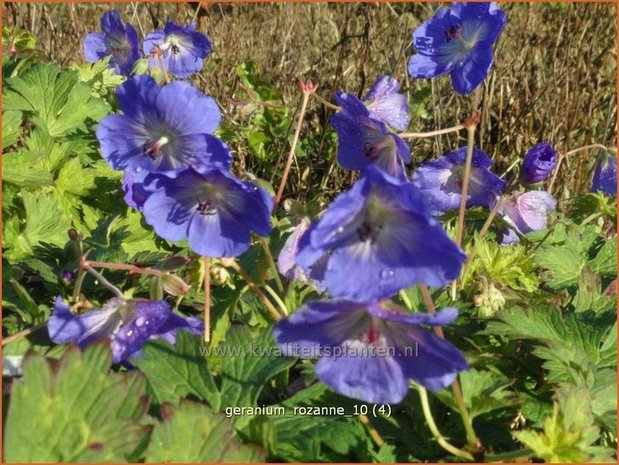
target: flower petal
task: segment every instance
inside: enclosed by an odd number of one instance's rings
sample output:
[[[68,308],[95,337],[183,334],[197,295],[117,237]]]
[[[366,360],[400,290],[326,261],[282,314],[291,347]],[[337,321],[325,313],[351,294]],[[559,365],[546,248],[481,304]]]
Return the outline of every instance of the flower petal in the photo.
[[[112,340],[111,345],[113,363],[117,363],[128,360],[134,352],[139,351],[152,335],[156,333],[159,329],[168,319],[172,313],[169,305],[165,301],[160,300],[156,301],[139,301],[130,303],[135,309],[132,319],[120,329]]]

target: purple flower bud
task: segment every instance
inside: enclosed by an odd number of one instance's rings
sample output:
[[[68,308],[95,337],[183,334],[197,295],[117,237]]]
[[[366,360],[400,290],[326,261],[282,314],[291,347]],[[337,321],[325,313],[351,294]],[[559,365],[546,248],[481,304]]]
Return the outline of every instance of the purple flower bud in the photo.
[[[556,159],[556,152],[549,143],[543,142],[536,145],[529,150],[525,156],[520,176],[520,182],[523,184],[535,184],[540,183],[547,179],[555,168],[557,164]]]
[[[74,277],[74,273],[71,271],[68,270],[63,272],[62,277],[63,281],[69,283],[73,281],[75,276]]]
[[[601,191],[608,196],[617,196],[617,156],[612,156],[600,159],[597,164],[593,180],[591,192]]]

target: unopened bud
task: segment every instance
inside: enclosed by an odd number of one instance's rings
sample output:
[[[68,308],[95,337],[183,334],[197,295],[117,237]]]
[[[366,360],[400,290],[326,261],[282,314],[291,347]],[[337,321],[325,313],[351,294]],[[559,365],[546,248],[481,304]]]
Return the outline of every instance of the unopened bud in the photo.
[[[228,282],[230,278],[230,274],[226,268],[218,265],[213,265],[210,270],[210,275],[212,283],[216,285],[223,285]]]
[[[482,318],[488,318],[493,316],[498,310],[502,309],[505,303],[505,299],[500,290],[496,289],[492,283],[490,283],[487,289],[480,294],[474,296],[474,303],[477,308],[477,315]]]
[[[189,291],[189,286],[180,278],[172,274],[168,273],[162,273],[160,278],[163,286],[164,291],[173,296],[178,296],[187,294]]]

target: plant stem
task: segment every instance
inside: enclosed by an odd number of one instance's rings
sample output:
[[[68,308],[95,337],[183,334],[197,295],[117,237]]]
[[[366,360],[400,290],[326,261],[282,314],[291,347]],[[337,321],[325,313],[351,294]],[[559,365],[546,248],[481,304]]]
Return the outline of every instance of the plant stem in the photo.
[[[157,270],[149,268],[141,268],[134,265],[129,264],[115,263],[110,263],[91,261],[83,261],[83,263],[94,268],[100,268],[120,270],[125,270],[131,273],[158,276],[162,274],[161,270]]]
[[[7,337],[2,339],[2,346],[26,336],[34,332],[47,326],[47,323],[43,323],[26,329]]]
[[[367,416],[359,413],[359,420],[364,426],[366,428],[372,439],[378,447],[382,447],[385,442]]]
[[[78,266],[77,275],[75,284],[71,300],[71,303],[76,303],[84,280],[85,274],[85,270],[82,269],[81,266]],[[69,235],[74,241],[76,245],[78,258],[77,256],[78,263],[82,263],[85,258],[83,251],[81,240],[81,236],[75,231],[75,235]]]
[[[111,283],[98,272],[93,268],[85,262],[81,265],[86,271],[92,275],[105,287],[112,292],[119,298],[123,299],[124,297],[122,291]]]
[[[332,109],[336,111],[341,111],[341,109],[340,107],[329,102],[323,98],[319,95],[318,94],[314,94],[314,97],[322,104],[327,107]]]
[[[456,243],[459,247],[462,243],[466,206],[471,168],[474,143],[474,138],[476,125],[470,125],[467,129],[467,152],[462,182],[462,186],[456,234]]]
[[[285,289],[281,280],[278,269],[273,256],[271,252],[266,238],[260,237],[260,242],[264,251],[270,266],[273,272],[275,282],[280,293],[284,294]]]
[[[426,132],[417,132],[403,133],[397,134],[401,138],[418,138],[431,137],[460,131],[460,130],[464,129],[464,125],[458,125],[453,127],[437,130]]]
[[[567,152],[565,154],[559,153],[557,164],[550,181],[548,185],[547,192],[551,193],[558,173],[561,165],[564,159],[579,152],[596,148],[609,151],[611,149],[601,144],[596,143],[577,148]]]
[[[278,189],[274,203],[273,212],[277,212],[277,207],[281,199],[294,158],[296,148],[300,134],[306,110],[309,97],[318,88],[308,81],[308,83],[301,83],[301,88],[303,92],[303,98],[300,113],[294,135],[287,161],[284,170],[283,176]]]
[[[221,262],[224,266],[229,266],[242,276],[247,283],[251,290],[256,294],[259,299],[267,308],[271,314],[276,320],[280,320],[282,316],[269,300],[259,287],[251,277],[235,260],[231,259],[222,259]]]
[[[273,289],[272,287],[265,283],[264,288],[272,297],[275,300],[279,307],[283,315],[287,315],[288,311],[286,305],[279,296]]]
[[[469,445],[477,448],[477,438],[472,425],[472,421],[467,411],[458,379],[456,378],[451,385],[452,391],[456,400]],[[435,313],[436,311],[431,295],[428,288],[425,284],[419,284],[420,289],[424,303],[429,313]],[[434,326],[434,331],[437,336],[444,339],[444,334],[440,326]]]
[[[504,193],[495,204],[488,216],[478,235],[478,240],[484,237],[501,207],[505,201],[507,197]],[[476,253],[476,249],[474,245],[473,245],[462,268],[461,277],[465,276],[469,268]]]
[[[207,344],[210,340],[210,330],[211,296],[210,269],[210,257],[203,257],[205,274],[204,277],[204,340]]]
[[[428,399],[427,392],[422,386],[417,386],[421,402],[422,410],[429,428],[433,436],[440,446],[455,456],[468,460],[474,461],[474,457],[469,453],[460,449],[459,449],[447,442],[438,429],[431,412]]]

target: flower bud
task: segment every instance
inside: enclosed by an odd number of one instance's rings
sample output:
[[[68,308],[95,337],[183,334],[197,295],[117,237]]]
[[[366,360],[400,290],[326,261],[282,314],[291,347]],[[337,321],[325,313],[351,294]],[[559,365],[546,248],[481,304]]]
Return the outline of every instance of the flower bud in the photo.
[[[230,274],[226,268],[222,266],[214,264],[210,269],[210,275],[212,283],[220,286],[226,284],[230,279]]]
[[[556,152],[549,143],[543,142],[531,148],[527,153],[524,159],[522,169],[520,175],[520,182],[527,185],[536,184],[543,182],[548,178],[557,165],[556,158]]]
[[[482,293],[475,296],[473,300],[476,308],[477,308],[477,315],[481,318],[488,318],[493,316],[498,310],[502,309],[505,303],[505,299],[500,290],[496,289],[491,282],[488,287],[482,291]]]
[[[160,278],[163,286],[164,291],[173,296],[186,295],[189,291],[189,286],[180,278],[172,274],[165,272],[167,273],[162,273]]]

